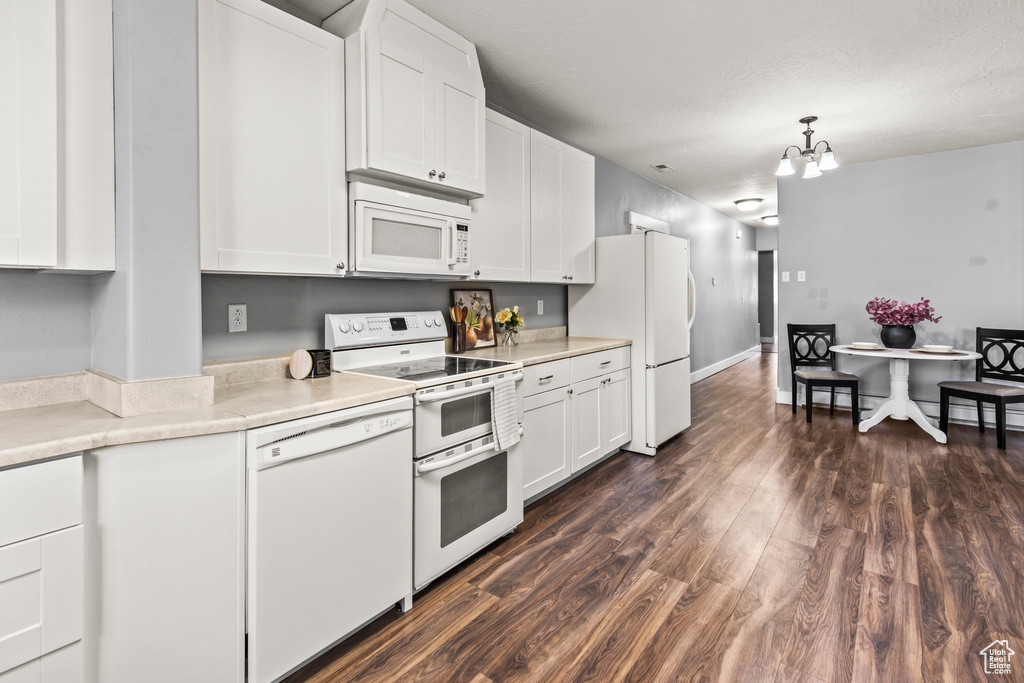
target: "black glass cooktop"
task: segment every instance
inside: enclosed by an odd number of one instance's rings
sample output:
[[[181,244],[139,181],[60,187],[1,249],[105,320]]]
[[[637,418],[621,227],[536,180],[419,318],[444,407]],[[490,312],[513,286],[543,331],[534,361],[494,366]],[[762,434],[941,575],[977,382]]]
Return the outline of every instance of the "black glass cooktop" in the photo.
[[[419,382],[449,379],[459,375],[499,368],[510,364],[510,362],[457,356],[439,356],[392,364],[357,368],[353,368],[354,372],[410,381]]]

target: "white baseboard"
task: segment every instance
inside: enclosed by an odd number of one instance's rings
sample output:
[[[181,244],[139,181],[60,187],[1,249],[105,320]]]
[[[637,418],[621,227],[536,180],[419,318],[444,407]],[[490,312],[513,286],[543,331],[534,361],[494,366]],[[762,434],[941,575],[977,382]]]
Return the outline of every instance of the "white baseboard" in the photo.
[[[707,367],[696,371],[691,371],[691,384],[695,383],[742,361],[760,354],[762,352],[759,345],[748,350],[718,362]]]
[[[977,408],[973,405],[950,403],[949,422],[977,425]],[[1024,430],[1024,412],[1008,407],[1006,419],[1008,429]],[[861,394],[859,397],[862,417],[882,403],[887,397],[872,396]],[[938,420],[940,411],[939,401],[916,399],[914,401],[927,416]],[[851,410],[850,394],[846,391],[841,390],[836,393],[836,407],[845,411]],[[791,392],[776,388],[776,402],[780,404],[791,405]],[[815,391],[814,405],[827,408],[829,404],[825,391]],[[991,405],[985,405],[985,425],[994,427],[995,421],[994,410]],[[798,397],[798,409],[803,407],[803,391]]]

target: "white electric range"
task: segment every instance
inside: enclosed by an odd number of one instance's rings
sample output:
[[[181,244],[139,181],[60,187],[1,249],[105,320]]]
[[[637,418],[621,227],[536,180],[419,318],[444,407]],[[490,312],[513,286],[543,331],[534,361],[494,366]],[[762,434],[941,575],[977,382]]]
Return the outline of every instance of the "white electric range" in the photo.
[[[419,590],[441,574],[517,526],[523,520],[522,459],[519,442],[500,450],[495,447],[492,413],[492,395],[500,385],[515,387],[515,417],[521,430],[523,419],[522,363],[445,354],[446,327],[440,311],[363,314],[329,314],[325,316],[325,347],[332,349],[332,366],[335,371],[348,371],[413,382],[416,386],[414,397],[414,453],[412,465],[414,500],[414,589]]]

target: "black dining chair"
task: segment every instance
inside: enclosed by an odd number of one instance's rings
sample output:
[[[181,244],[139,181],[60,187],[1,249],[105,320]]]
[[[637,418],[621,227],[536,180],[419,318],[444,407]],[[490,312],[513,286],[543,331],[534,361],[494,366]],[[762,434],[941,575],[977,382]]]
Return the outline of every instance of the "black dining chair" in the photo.
[[[984,432],[983,403],[993,403],[995,408],[997,447],[1006,450],[1006,408],[1007,404],[1024,403],[1024,330],[985,328],[978,327],[976,331],[976,351],[982,356],[976,362],[976,381],[944,381],[939,383],[940,393],[940,431],[948,433],[948,416],[951,397],[964,398],[975,401],[977,406],[979,431]],[[992,380],[1022,383],[1016,386],[983,380]]]
[[[830,416],[834,413],[836,387],[850,389],[852,414],[854,426],[860,423],[858,389],[860,380],[856,375],[836,370],[836,355],[830,351],[830,347],[836,343],[836,324],[799,324],[787,323],[791,369],[792,413],[796,414],[797,398],[797,383],[803,383],[806,390],[806,423],[812,423],[813,389],[818,388],[828,388],[830,392]]]

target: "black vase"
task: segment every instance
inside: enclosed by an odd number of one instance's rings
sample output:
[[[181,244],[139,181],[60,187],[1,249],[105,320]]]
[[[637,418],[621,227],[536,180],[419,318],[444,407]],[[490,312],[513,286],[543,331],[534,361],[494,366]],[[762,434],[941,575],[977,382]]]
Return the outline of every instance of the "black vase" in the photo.
[[[916,333],[912,325],[882,325],[880,336],[883,345],[888,348],[901,349],[908,349],[912,347],[916,340]]]

